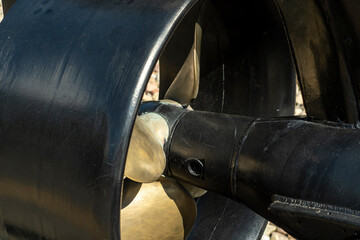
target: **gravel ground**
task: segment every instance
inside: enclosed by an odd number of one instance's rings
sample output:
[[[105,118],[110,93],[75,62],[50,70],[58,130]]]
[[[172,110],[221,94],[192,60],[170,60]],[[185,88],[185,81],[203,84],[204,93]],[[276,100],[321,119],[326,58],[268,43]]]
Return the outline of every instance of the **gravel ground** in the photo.
[[[145,92],[143,98],[144,101],[154,100],[158,100],[159,92],[159,69],[158,64],[155,68],[153,73],[149,81]],[[285,231],[271,223],[268,223],[267,227],[261,240],[291,240],[295,239],[286,233]],[[301,94],[298,88],[297,89],[296,102],[295,115],[306,115],[305,110],[303,106],[303,102]],[[1,0],[0,3],[0,23],[3,18],[3,14]]]
[[[274,223],[269,222],[267,226],[261,239],[262,240],[295,240],[295,238],[290,235],[282,229],[273,224]]]

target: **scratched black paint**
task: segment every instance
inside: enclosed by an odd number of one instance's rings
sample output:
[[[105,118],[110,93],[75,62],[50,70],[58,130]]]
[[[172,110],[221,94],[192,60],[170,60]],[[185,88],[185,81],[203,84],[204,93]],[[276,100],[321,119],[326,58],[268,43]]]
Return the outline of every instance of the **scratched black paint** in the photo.
[[[319,119],[325,119],[338,122],[357,123],[359,117],[358,102],[359,96],[355,93],[354,88],[358,93],[358,66],[356,57],[351,58],[351,55],[357,56],[358,52],[352,54],[346,53],[344,46],[350,40],[343,37],[342,31],[348,28],[352,29],[352,33],[357,34],[359,22],[354,17],[353,9],[358,9],[358,2],[353,0],[347,1],[333,1],[323,0],[315,1],[311,0],[299,1],[295,0],[283,1],[276,0],[278,7],[283,19],[283,25],[287,32],[289,43],[292,50],[293,58],[296,65],[297,72],[304,99],[304,103],[309,116]],[[350,17],[352,22],[343,29],[340,24]],[[338,5],[344,5],[348,7],[346,11],[339,14],[341,8],[337,8]],[[356,41],[358,36],[352,39]]]
[[[245,204],[251,209],[282,228],[298,239],[352,239],[360,229],[359,163],[360,159],[360,132],[352,125],[337,124],[326,122],[315,122],[292,118],[256,119],[247,117],[199,111],[189,111],[179,121],[172,136],[168,157],[170,174],[176,178],[199,187],[227,196]],[[192,175],[187,171],[187,161],[194,158],[203,160],[203,176],[199,178]],[[241,219],[252,216],[245,213]],[[233,221],[237,224],[242,221]],[[229,234],[225,229],[224,234]]]
[[[219,1],[206,1],[199,8],[195,7],[181,23],[173,35],[160,58],[161,79],[160,90],[160,96],[164,96],[167,89],[178,72],[192,45],[193,37],[193,27],[196,21],[202,26],[201,77],[199,95],[191,105],[194,109],[254,116],[284,116],[293,115],[295,98],[295,67],[293,63],[285,31],[282,25],[281,17],[275,4],[271,1]],[[261,238],[266,221],[261,217],[243,205],[213,194],[198,200],[198,215],[194,229],[189,237],[190,240],[219,238],[251,240]],[[236,216],[236,224],[232,219]]]
[[[178,22],[195,1],[89,1],[83,0],[39,1],[17,0],[0,25],[0,200],[1,238],[11,238],[26,234],[44,239],[119,239],[119,211],[121,182],[129,136],[140,99],[148,78],[162,48]]]
[[[6,16],[0,27],[0,171],[0,219],[4,226],[0,230],[1,237],[24,236],[40,237],[44,239],[115,239],[119,238],[118,215],[121,177],[130,129],[145,82],[156,59],[176,24],[195,1],[135,1],[67,0],[56,1],[46,0],[41,2],[18,0],[8,13],[13,0],[3,0]],[[355,0],[345,1],[262,1],[258,3],[241,3],[233,1],[212,1],[219,15],[214,15],[215,27],[209,24],[204,36],[207,41],[205,59],[202,63],[203,75],[199,99],[193,104],[199,109],[237,113],[254,116],[281,116],[291,113],[293,104],[294,69],[293,60],[300,81],[308,114],[313,117],[335,121],[356,123],[358,118],[359,95],[358,66],[358,48],[359,30],[357,12],[359,5]],[[263,225],[263,220],[250,213],[242,206],[244,215]],[[182,61],[180,57],[176,61],[172,74]],[[215,99],[214,104],[209,104],[208,99]],[[181,53],[186,56],[186,45]],[[221,82],[227,79],[227,87]],[[223,36],[213,38],[215,34]]]

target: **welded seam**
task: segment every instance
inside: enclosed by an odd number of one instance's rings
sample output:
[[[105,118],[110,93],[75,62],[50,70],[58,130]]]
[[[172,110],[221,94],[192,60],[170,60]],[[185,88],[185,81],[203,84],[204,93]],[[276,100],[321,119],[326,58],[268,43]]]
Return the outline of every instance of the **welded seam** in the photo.
[[[296,199],[279,195],[274,195],[273,198],[273,202],[270,206],[269,208],[272,209],[277,209],[273,207],[276,203],[294,207],[298,207],[303,209],[307,209],[319,211],[330,211],[336,213],[358,218],[360,217],[360,211],[355,210],[348,208],[327,204],[305,200],[300,199]]]

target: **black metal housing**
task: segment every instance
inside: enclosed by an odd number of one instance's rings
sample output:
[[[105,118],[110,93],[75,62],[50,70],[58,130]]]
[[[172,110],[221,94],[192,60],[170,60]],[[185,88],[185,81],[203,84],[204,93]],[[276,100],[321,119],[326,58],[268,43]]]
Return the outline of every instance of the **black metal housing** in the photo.
[[[356,238],[360,230],[360,177],[359,173],[360,155],[360,131],[351,125],[343,125],[325,122],[312,122],[294,118],[264,119],[252,119],[247,117],[192,111],[182,116],[176,127],[172,136],[168,158],[170,162],[169,173],[178,179],[232,198],[244,203],[253,210],[280,226],[299,239],[348,239]],[[195,170],[202,173],[197,177],[189,170],[189,162],[195,159],[201,161],[201,165],[195,166]]]
[[[203,31],[201,58],[201,78],[199,95],[191,105],[194,109],[245,115],[250,116],[265,116],[269,117],[293,115],[295,100],[295,86],[296,78],[295,69],[285,30],[282,23],[282,18],[275,3],[271,1],[206,1],[200,6],[193,9],[180,24],[167,45],[160,59],[160,97],[164,96],[167,89],[181,67],[192,45],[194,23],[198,22],[201,26]],[[266,222],[253,212],[244,206],[224,197],[220,205],[221,196],[213,196],[200,199],[198,203],[199,209],[196,227],[188,239],[200,240],[218,236],[227,239],[242,239],[247,240],[260,239]],[[237,224],[232,220],[237,215]],[[199,205],[209,206],[204,208]],[[217,203],[215,208],[213,202]]]
[[[41,1],[17,0],[11,9],[12,0],[3,0],[6,16],[0,25],[0,238],[11,239],[31,238],[54,239],[119,239],[121,182],[130,133],[146,82],[161,52],[161,92],[165,91],[180,67],[191,44],[191,24],[197,20],[202,24],[204,35],[201,69],[202,76],[199,96],[192,106],[198,110],[267,117],[291,115],[293,110],[295,79],[299,79],[308,115],[318,119],[357,124],[358,120],[360,82],[359,77],[359,55],[360,23],[358,18],[359,4],[356,0],[317,1],[305,0],[272,1],[268,0],[255,1],[209,0],[203,5],[195,0],[118,0],[47,0]],[[304,223],[304,228],[294,227],[302,211],[281,216],[277,209],[288,209],[288,202],[301,200],[304,206],[313,206],[320,199],[309,190],[297,192],[299,186],[286,190],[276,184],[289,178],[273,172],[269,177],[263,169],[264,159],[276,160],[274,155],[269,155],[264,149],[255,156],[238,155],[245,167],[255,164],[259,168],[250,170],[251,176],[240,174],[238,178],[247,177],[241,186],[242,190],[253,187],[248,198],[238,196],[258,212],[280,224],[286,222],[287,230],[301,237],[311,238],[305,231],[312,231],[312,222]],[[246,239],[259,238],[265,220],[242,205],[236,204],[227,198],[213,195],[199,200],[199,220],[191,238],[198,239],[221,236],[230,239]],[[322,198],[328,205],[317,205],[329,212],[333,206],[341,206],[341,211],[358,211],[357,161],[351,160],[345,166],[349,173],[338,174],[342,193],[325,188],[322,196],[330,192],[340,195]],[[324,133],[324,149],[333,150],[334,156],[321,153],[317,156],[321,164],[315,166],[301,158],[277,162],[281,167],[284,163],[300,164],[312,172],[331,180],[334,176],[327,172],[341,170],[342,164],[337,158],[332,165],[321,157],[335,158],[336,150],[346,151],[357,147],[350,140],[338,147],[335,143],[345,137],[335,134],[328,143]],[[313,141],[311,127],[303,123],[305,129],[301,139],[293,128],[291,139],[304,146]],[[331,230],[326,237],[353,235],[351,223],[342,235],[338,226],[329,224],[322,231]],[[276,153],[283,154],[301,149],[286,141],[273,146]],[[274,136],[258,124],[252,128],[269,139]],[[263,141],[254,137],[248,149],[255,147]],[[287,127],[275,122],[274,128],[282,133]],[[295,180],[299,181],[300,177],[290,165],[289,172],[294,171]],[[306,174],[303,181],[318,182]],[[210,212],[215,203],[222,207]],[[266,213],[269,205],[275,211]],[[340,199],[343,193],[349,200]],[[213,222],[223,216],[217,225]],[[230,224],[235,217],[239,222]],[[349,192],[352,186],[356,192]]]
[[[121,183],[128,145],[133,123],[145,86],[159,55],[173,31],[195,1],[176,1],[168,0],[150,1],[144,0],[126,1],[60,0],[39,1],[17,0],[0,24],[0,196],[0,238],[5,239],[33,238],[40,239],[119,239]]]

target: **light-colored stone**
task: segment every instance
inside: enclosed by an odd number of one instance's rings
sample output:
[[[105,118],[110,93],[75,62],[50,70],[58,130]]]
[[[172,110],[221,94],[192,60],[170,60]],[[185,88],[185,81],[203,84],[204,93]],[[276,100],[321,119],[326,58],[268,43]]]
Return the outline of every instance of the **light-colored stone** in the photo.
[[[269,222],[266,227],[265,232],[264,230],[264,235],[270,236],[271,233],[275,231],[276,231],[276,226]]]
[[[286,236],[282,234],[277,232],[273,232],[271,235],[270,240],[288,240],[290,239]]]
[[[287,235],[287,232],[286,231],[279,227],[277,227],[276,230],[276,232],[278,232],[282,234]]]
[[[142,100],[145,101],[152,101],[153,99],[151,94],[149,93],[145,93],[143,96]]]
[[[154,93],[159,91],[159,87],[157,83],[155,78],[151,77],[148,83],[146,88],[146,92],[149,93],[154,94]]]
[[[303,111],[301,108],[296,107],[295,110],[295,115],[297,116],[301,116]]]
[[[290,235],[288,235],[288,238],[291,240],[296,240],[296,238],[295,238]]]
[[[156,101],[157,100],[159,100],[159,92],[155,92],[152,96],[152,99]]]
[[[263,235],[261,239],[262,240],[270,240],[270,237],[266,235]]]
[[[3,17],[3,13],[2,4],[0,0],[0,23],[2,21]]]
[[[296,98],[295,115],[298,116],[306,116],[306,112],[304,106],[302,94],[298,84],[296,86]]]
[[[296,103],[302,105],[303,103],[303,98],[301,93],[300,91],[298,95],[297,93],[296,99]]]

